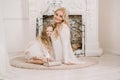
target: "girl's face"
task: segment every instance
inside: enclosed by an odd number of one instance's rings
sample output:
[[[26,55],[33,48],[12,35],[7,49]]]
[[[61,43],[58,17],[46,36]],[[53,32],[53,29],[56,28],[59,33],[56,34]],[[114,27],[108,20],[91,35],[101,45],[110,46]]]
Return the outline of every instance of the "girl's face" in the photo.
[[[46,33],[48,37],[50,37],[53,31],[53,27],[50,26],[46,28]]]
[[[57,23],[61,23],[63,20],[63,12],[59,10],[56,12],[55,11],[54,18],[54,22]]]

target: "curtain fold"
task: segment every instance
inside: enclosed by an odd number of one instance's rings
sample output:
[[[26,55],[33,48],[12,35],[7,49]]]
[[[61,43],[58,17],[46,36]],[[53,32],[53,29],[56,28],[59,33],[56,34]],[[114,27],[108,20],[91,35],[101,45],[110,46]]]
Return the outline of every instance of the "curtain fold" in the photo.
[[[8,54],[7,52],[5,39],[4,30],[2,26],[0,26],[0,74],[4,74],[3,75],[7,73],[8,70],[9,72],[8,68],[9,70],[10,66]]]
[[[2,1],[0,0],[0,78],[3,74],[3,76],[7,74],[8,72],[9,70],[10,72],[11,66],[10,68],[9,58],[6,46],[5,32],[5,27],[3,25],[3,21],[2,8]]]

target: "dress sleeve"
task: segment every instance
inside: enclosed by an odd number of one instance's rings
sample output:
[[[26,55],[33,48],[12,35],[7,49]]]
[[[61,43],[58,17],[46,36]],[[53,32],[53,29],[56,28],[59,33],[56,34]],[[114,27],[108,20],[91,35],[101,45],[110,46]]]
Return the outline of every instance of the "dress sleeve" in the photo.
[[[69,49],[70,45],[70,30],[68,26],[64,24],[62,27],[61,31],[60,32],[60,37],[62,45],[62,48],[63,52],[62,50],[64,61],[68,61],[69,57],[69,53],[70,55],[69,51],[70,47]]]

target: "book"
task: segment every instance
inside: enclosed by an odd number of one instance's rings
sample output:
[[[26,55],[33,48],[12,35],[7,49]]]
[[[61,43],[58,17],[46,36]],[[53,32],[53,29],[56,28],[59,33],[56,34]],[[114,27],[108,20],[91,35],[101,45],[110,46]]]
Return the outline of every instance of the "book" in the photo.
[[[55,61],[51,62],[46,62],[42,65],[49,67],[56,66],[60,66],[62,63],[58,61]]]

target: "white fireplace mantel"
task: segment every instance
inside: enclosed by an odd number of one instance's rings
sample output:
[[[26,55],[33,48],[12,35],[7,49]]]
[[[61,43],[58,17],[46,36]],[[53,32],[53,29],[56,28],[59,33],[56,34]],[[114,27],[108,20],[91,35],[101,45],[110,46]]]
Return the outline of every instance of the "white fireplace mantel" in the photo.
[[[101,50],[99,46],[98,33],[98,0],[71,0],[73,1],[69,0],[61,0],[62,1],[62,2],[61,6],[65,7],[68,11],[69,9],[69,14],[73,14],[76,15],[78,14],[83,16],[83,24],[85,24],[85,52],[86,56],[98,56],[102,55],[102,48]],[[49,3],[52,1],[57,1],[59,2],[60,0],[33,0],[29,0],[29,23],[30,27],[29,30],[30,38],[28,39],[32,40],[35,39],[36,35],[36,17],[41,17],[42,15],[41,16],[40,12],[45,10],[49,7],[48,2],[49,1]]]

